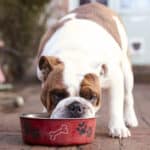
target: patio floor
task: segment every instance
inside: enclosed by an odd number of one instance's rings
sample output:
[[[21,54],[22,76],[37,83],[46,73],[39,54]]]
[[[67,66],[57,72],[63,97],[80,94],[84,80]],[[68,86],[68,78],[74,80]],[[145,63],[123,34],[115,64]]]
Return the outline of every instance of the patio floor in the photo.
[[[10,106],[0,106],[0,120],[1,118],[0,125],[0,150],[60,150],[58,149],[65,150],[150,150],[150,84],[136,84],[134,89],[135,105],[136,113],[138,117],[139,127],[132,129],[131,130],[132,137],[125,139],[114,139],[109,137],[107,128],[108,118],[108,107],[107,92],[104,92],[102,107],[98,114],[97,124],[96,135],[95,139],[92,144],[83,145],[79,146],[63,147],[56,147],[31,145],[27,145],[23,143],[21,134],[20,129],[19,115],[23,113],[30,112],[42,112],[42,106],[39,98],[40,90],[40,84],[29,84],[25,85],[21,85],[17,86],[16,90],[11,92],[0,92],[0,103],[4,97],[9,97],[17,95],[23,96],[25,100],[25,106],[15,109]]]

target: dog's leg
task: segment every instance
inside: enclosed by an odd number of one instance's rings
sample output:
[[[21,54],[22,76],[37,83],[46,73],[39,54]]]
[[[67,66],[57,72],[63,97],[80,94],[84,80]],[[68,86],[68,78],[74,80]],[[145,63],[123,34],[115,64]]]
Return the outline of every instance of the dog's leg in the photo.
[[[125,125],[123,117],[123,113],[124,97],[124,84],[123,73],[120,66],[118,65],[117,67],[116,65],[109,68],[112,70],[109,70],[111,75],[110,77],[111,81],[110,94],[111,101],[110,102],[110,115],[109,128],[109,132],[112,137],[126,138],[126,137],[130,136],[130,132],[128,128]]]
[[[125,86],[125,99],[124,106],[125,104],[124,109],[124,120],[127,126],[131,127],[135,127],[138,126],[138,123],[134,109],[134,100],[132,92],[133,88],[134,81],[132,80],[134,80],[133,77],[133,73],[131,67],[131,65],[128,58],[127,57],[126,55],[123,60],[124,60],[122,65],[123,67],[124,78]]]

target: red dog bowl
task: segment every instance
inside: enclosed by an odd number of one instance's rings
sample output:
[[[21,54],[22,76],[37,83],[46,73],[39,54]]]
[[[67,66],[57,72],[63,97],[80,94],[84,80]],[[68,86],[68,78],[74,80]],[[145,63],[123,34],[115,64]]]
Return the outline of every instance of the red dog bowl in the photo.
[[[86,119],[82,118],[74,119],[70,118],[66,119],[49,119],[47,114],[41,113],[43,114],[24,114],[20,116],[22,135],[24,142],[28,144],[45,145],[70,145],[85,144],[90,143],[93,141],[95,133],[96,123],[96,119],[94,118],[90,118]]]

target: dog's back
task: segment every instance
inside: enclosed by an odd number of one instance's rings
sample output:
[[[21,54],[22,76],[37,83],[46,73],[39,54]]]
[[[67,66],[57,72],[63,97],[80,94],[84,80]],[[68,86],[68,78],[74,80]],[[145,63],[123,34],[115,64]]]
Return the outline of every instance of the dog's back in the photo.
[[[106,32],[108,32],[113,38],[119,46],[122,49],[126,51],[127,49],[127,42],[126,33],[124,32],[124,28],[121,20],[117,14],[110,9],[106,7],[101,4],[97,3],[92,3],[88,4],[81,6],[73,11],[69,13],[55,24],[49,28],[47,32],[44,35],[41,41],[39,48],[38,57],[42,52],[43,50],[45,45],[55,32],[66,24],[74,19],[83,20],[89,20],[96,23],[100,26],[104,28]],[[83,27],[86,28],[86,25]],[[67,40],[66,37],[65,39]],[[75,30],[74,32],[76,32]],[[84,30],[83,31],[84,33]],[[87,31],[88,33],[88,30]]]

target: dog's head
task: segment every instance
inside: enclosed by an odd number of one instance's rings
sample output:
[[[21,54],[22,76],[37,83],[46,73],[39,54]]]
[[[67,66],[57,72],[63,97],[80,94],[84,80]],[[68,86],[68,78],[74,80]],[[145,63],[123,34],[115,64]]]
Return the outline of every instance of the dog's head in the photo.
[[[52,56],[42,56],[40,59],[39,64],[39,68],[41,73],[42,85],[41,100],[43,104],[44,105],[51,116],[51,118],[81,118],[94,117],[96,112],[100,107],[101,101],[101,97],[100,84],[99,79],[97,75],[92,73],[88,73],[82,76],[82,78],[77,76],[77,74],[67,71],[68,68],[67,68],[66,64],[59,59]]]

